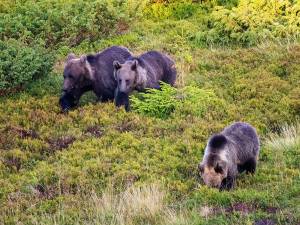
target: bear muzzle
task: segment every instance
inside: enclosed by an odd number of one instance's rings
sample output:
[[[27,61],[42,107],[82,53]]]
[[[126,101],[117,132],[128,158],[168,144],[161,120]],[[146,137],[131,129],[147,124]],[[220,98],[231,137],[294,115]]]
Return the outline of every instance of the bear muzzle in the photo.
[[[59,100],[59,103],[63,112],[67,112],[72,108],[76,106],[78,102],[72,93],[68,92],[63,92],[62,95]]]

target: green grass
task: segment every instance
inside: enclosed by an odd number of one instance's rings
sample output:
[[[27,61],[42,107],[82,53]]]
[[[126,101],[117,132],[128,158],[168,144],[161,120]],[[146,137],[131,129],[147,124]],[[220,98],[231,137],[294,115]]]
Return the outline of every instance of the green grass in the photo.
[[[209,14],[213,10],[207,5],[193,4],[187,1],[183,4],[147,6],[143,15],[132,16],[126,21],[122,31],[103,36],[94,41],[82,40],[77,46],[70,46],[65,43],[55,44],[57,62],[52,72],[27,85],[25,90],[0,98],[0,224],[108,224],[251,224],[258,222],[272,221],[277,224],[298,224],[300,220],[300,137],[299,126],[300,44],[295,40],[289,44],[286,40],[258,42],[251,48],[237,42],[228,44],[200,41],[194,35],[205,29]],[[124,45],[136,54],[152,49],[168,52],[175,59],[178,72],[176,90],[166,88],[162,94],[155,92],[141,100],[136,94],[133,111],[129,112],[117,108],[111,103],[95,103],[95,96],[90,93],[84,95],[78,108],[66,114],[61,113],[58,102],[63,78],[62,74],[64,58],[70,51],[80,54],[98,51],[111,45]],[[197,175],[197,164],[201,161],[207,140],[211,134],[220,131],[232,121],[247,121],[256,127],[262,141],[258,167],[255,175],[240,174],[235,190],[223,192],[204,186]],[[122,15],[130,15],[134,11],[122,7]],[[227,1],[228,10],[235,5],[237,1]]]

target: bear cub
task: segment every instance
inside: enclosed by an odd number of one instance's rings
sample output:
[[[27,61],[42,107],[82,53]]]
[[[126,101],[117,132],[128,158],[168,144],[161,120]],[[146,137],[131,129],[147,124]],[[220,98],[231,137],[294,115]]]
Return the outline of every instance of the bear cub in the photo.
[[[129,109],[129,105],[128,96],[135,90],[144,92],[147,88],[151,88],[160,89],[160,81],[167,83],[173,86],[176,80],[177,74],[174,61],[168,56],[164,54],[157,51],[149,51],[137,57],[129,57],[123,64],[119,61],[114,61],[114,70],[115,78],[117,83],[117,87],[115,97],[115,102],[116,106],[120,106],[125,105],[125,109]]]
[[[259,152],[260,147],[259,138],[255,129],[249,124],[241,122],[236,122],[224,129],[221,133],[213,135],[209,140],[207,144],[202,162],[199,165],[199,172],[205,184],[210,187],[218,188],[221,190],[229,190],[234,186],[237,175],[245,171],[248,173],[255,173]]]

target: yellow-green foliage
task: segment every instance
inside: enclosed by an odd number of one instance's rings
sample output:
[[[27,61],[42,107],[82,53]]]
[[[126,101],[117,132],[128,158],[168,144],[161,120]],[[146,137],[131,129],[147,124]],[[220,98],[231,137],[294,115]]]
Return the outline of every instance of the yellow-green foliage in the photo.
[[[163,2],[165,1],[159,1],[149,5],[150,6],[144,9],[144,14],[148,17],[149,17],[153,19],[163,19],[170,18],[181,19],[185,19],[193,15],[197,10],[197,5],[195,4],[190,0],[175,0],[171,1]]]
[[[295,115],[297,115],[298,105],[295,96],[297,92],[299,84],[299,57],[300,50],[298,45],[292,45],[291,48],[284,50],[279,47],[273,46],[256,48],[233,50],[218,50],[218,52],[209,52],[206,54],[202,51],[198,50],[195,56],[198,60],[198,66],[189,78],[190,82],[196,83],[201,87],[214,90],[218,97],[225,98],[231,106],[229,112],[234,114],[235,119],[248,121],[263,130],[276,128],[276,124],[282,124],[285,122],[292,122]]]
[[[283,1],[273,0],[240,0],[237,6],[230,9],[228,9],[222,6],[216,6],[211,15],[208,26],[211,29],[207,31],[200,31],[197,35],[198,42],[204,40],[209,43],[220,43],[225,44],[238,42],[251,45],[263,41],[267,39],[272,40],[284,38],[292,40],[300,38],[300,18],[299,14],[300,6],[300,2],[296,1],[282,0]]]

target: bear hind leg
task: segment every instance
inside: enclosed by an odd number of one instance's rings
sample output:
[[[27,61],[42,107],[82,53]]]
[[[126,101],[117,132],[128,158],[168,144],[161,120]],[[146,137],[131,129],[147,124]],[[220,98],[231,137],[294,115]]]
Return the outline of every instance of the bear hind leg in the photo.
[[[238,165],[238,172],[241,173],[245,171],[247,172],[245,173],[249,173],[254,174],[256,170],[256,159],[254,158],[252,158],[248,160],[243,164],[242,165]]]

